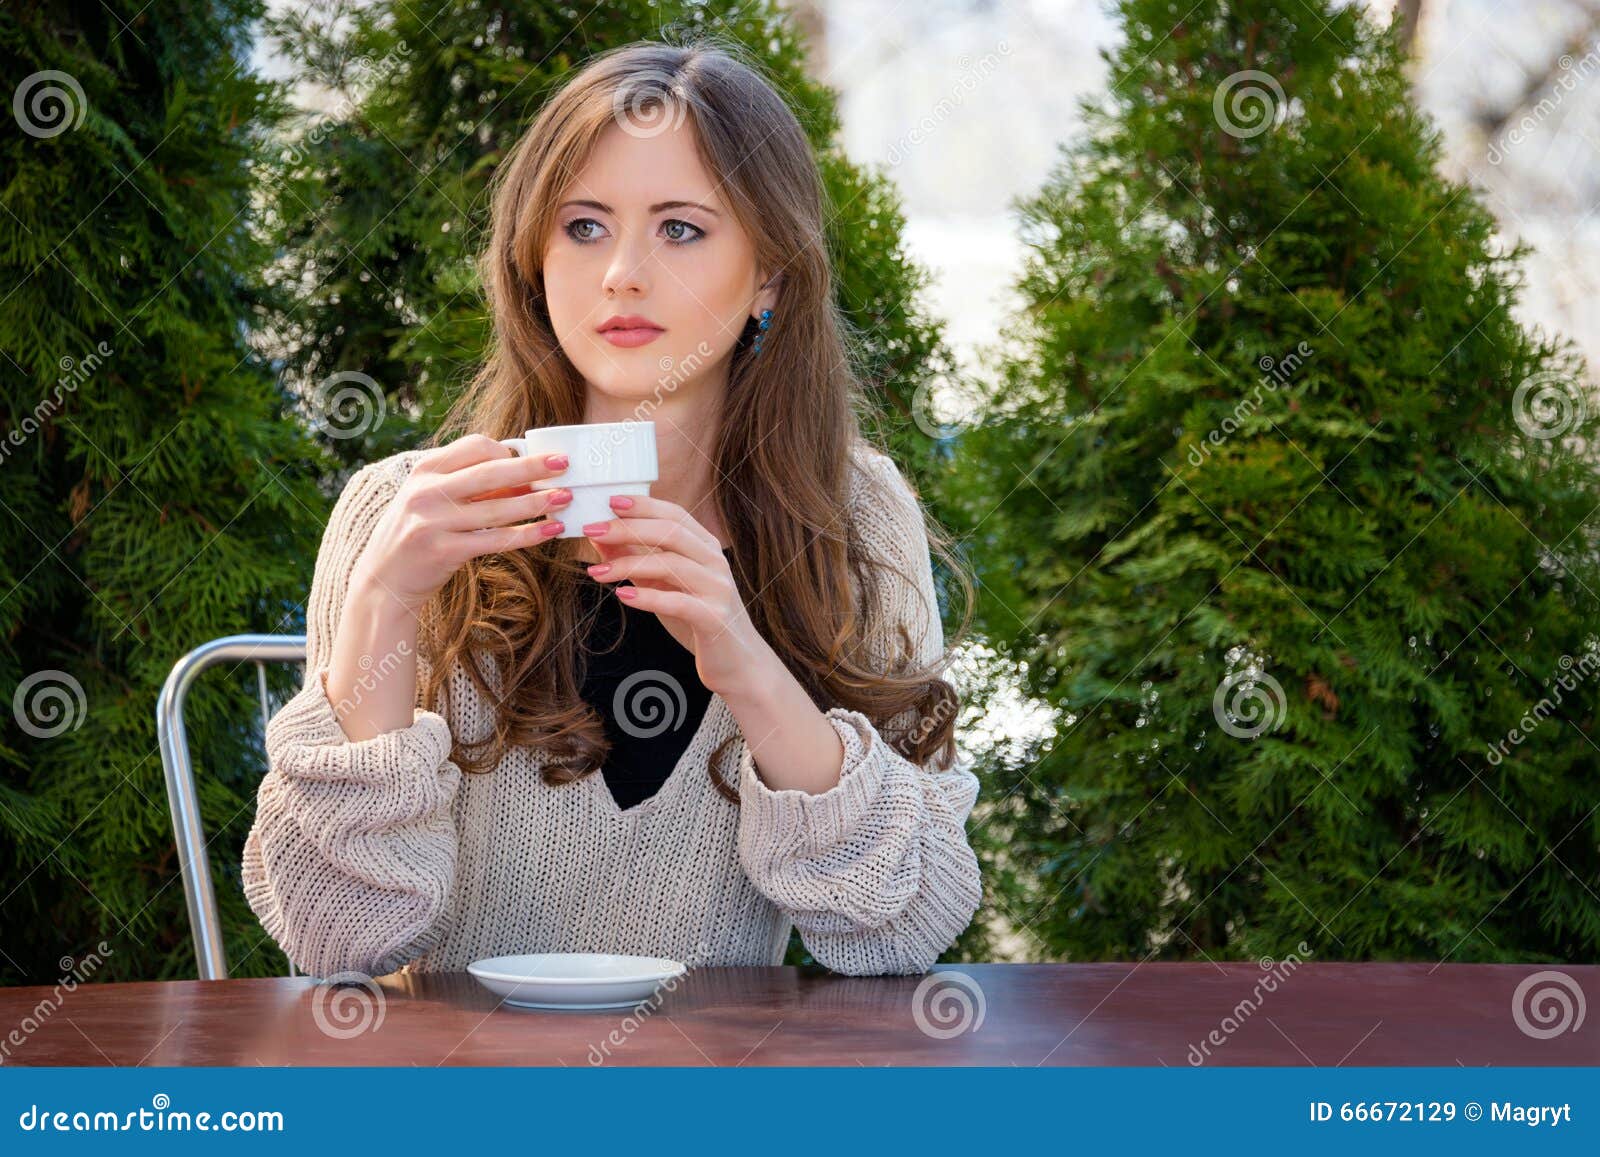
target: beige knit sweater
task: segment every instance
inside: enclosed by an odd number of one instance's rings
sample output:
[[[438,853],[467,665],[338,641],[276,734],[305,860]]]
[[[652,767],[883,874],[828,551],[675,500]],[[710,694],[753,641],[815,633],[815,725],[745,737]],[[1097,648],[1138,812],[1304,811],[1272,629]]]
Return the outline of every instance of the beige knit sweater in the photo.
[[[445,716],[416,707],[412,725],[357,742],[347,739],[323,683],[349,577],[374,525],[421,452],[408,450],[356,472],[335,504],[315,565],[308,607],[305,685],[271,718],[265,735],[269,762],[241,865],[248,900],[266,930],[305,973],[463,970],[471,961],[501,954],[566,951],[633,953],[669,957],[693,966],[781,964],[792,923],[817,961],[849,975],[923,973],[968,925],[982,897],[979,867],[964,829],[980,785],[966,760],[943,772],[911,762],[889,746],[863,714],[837,707],[825,712],[846,748],[841,783],[821,795],[766,787],[742,738],[722,756],[738,785],[739,805],[717,793],[706,770],[711,752],[739,727],[728,705],[715,694],[689,746],[656,796],[620,811],[598,771],[556,788],[540,780],[541,750],[515,746],[490,773],[466,776],[448,758],[453,734],[483,739],[492,710],[458,668],[449,679]],[[919,581],[895,580],[889,598],[927,659],[945,653],[927,543],[916,498],[891,459],[864,447],[855,452],[850,512],[868,545]]]

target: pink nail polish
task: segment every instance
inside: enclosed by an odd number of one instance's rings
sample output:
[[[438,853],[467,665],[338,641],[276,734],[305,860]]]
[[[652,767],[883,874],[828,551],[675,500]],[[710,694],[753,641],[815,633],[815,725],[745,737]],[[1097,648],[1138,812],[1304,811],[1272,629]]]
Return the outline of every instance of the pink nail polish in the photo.
[[[630,496],[622,495],[613,495],[610,500],[610,505],[616,509],[629,509],[634,505],[633,500]]]
[[[636,597],[636,588],[629,586],[615,588],[619,597],[630,600]]]
[[[594,564],[587,567],[589,573],[594,576],[600,576],[605,574],[612,569],[611,564]]]
[[[603,535],[608,528],[608,524],[604,522],[598,522],[585,525],[582,530],[586,535],[593,536]]]
[[[569,465],[569,460],[567,456],[563,454],[551,454],[546,456],[546,465],[552,469],[562,469]]]
[[[564,524],[559,521],[551,521],[545,523],[541,529],[541,534],[545,537],[551,537],[560,534],[564,528]]]

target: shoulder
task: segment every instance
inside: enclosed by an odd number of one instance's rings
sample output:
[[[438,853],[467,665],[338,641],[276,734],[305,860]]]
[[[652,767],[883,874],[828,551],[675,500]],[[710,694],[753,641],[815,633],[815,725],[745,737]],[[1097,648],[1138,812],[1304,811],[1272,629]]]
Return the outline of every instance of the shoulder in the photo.
[[[864,441],[858,441],[850,450],[850,505],[852,516],[867,543],[880,547],[883,555],[901,556],[908,550],[926,550],[925,512],[919,495],[891,457]]]

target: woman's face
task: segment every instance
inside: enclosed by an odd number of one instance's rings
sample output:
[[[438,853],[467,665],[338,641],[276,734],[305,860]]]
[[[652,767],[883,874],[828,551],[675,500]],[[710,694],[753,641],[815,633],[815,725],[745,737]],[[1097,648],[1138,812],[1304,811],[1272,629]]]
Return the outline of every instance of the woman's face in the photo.
[[[605,130],[587,163],[559,196],[554,228],[544,250],[543,277],[551,320],[562,348],[587,382],[601,420],[613,420],[617,411],[604,400],[632,403],[674,392],[688,396],[706,383],[725,386],[727,365],[746,320],[775,305],[776,288],[765,289],[750,237],[730,213],[697,155],[691,123],[684,119],[654,135],[636,135],[615,124]],[[618,315],[639,318],[658,328],[606,333],[601,328]]]

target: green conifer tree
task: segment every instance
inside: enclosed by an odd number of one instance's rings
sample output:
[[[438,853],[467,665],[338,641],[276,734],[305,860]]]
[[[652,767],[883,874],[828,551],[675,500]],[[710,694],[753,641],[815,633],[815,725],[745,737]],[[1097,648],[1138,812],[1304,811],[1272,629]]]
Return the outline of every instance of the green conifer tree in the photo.
[[[1513,317],[1521,251],[1507,251],[1469,189],[1438,176],[1439,140],[1408,94],[1397,39],[1350,6],[1323,0],[1120,0],[1125,43],[1111,55],[1110,102],[1089,112],[1091,129],[1024,210],[1029,256],[1018,342],[985,421],[961,438],[954,491],[986,589],[981,620],[1023,666],[1025,688],[1060,710],[1057,734],[991,788],[1011,870],[1030,886],[1007,907],[1038,954],[1074,958],[1244,958],[1306,951],[1325,959],[1593,960],[1600,956],[1597,618],[1595,413],[1569,345],[1533,334]]]
[[[245,340],[266,304],[257,274],[267,255],[251,225],[252,158],[262,130],[282,112],[273,92],[246,69],[246,31],[261,9],[255,0],[152,6],[134,0],[48,1],[0,7],[0,54],[7,106],[0,129],[0,426],[0,682],[12,706],[0,722],[0,979],[48,984],[104,940],[97,980],[195,975],[155,730],[156,697],[176,659],[205,640],[242,631],[295,632],[327,501],[316,480],[330,465],[290,415],[273,373]],[[190,692],[187,719],[229,955],[245,971],[283,968],[255,950],[264,939],[241,894],[238,853],[263,765],[254,668],[208,672]],[[292,669],[273,671],[273,686],[287,687]]]

